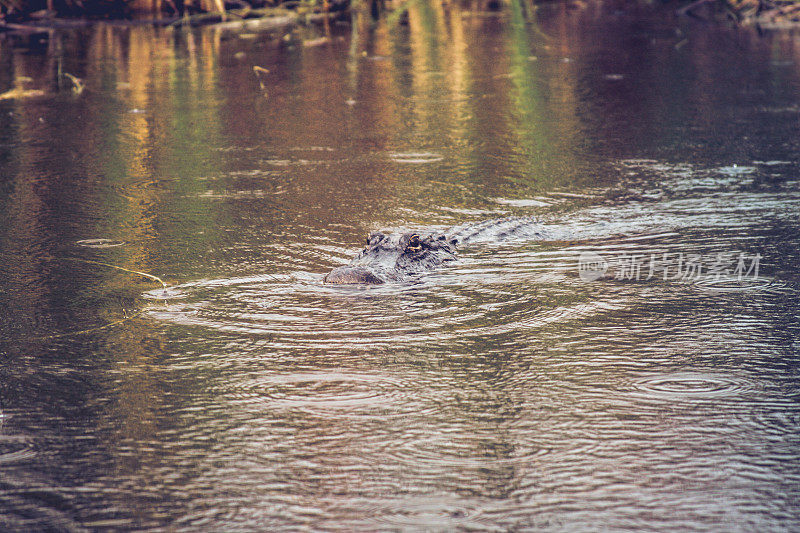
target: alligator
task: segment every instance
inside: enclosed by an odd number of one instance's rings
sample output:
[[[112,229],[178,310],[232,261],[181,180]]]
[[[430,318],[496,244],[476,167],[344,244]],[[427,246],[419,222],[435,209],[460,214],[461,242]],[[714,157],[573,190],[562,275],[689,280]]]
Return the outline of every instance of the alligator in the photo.
[[[325,284],[360,284],[375,285],[395,281],[401,281],[411,276],[432,270],[445,263],[456,259],[456,247],[476,240],[503,240],[513,236],[544,238],[541,231],[532,218],[520,218],[516,217],[483,221],[455,228],[445,233],[433,232],[408,232],[387,235],[381,232],[374,232],[369,235],[365,246],[350,263],[333,269],[322,279]]]

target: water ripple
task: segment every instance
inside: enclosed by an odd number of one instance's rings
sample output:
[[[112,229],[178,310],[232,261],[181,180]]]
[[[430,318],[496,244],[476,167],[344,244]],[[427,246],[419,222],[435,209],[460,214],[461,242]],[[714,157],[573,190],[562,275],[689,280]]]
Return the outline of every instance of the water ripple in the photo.
[[[390,159],[395,162],[405,164],[424,164],[442,161],[444,157],[438,153],[430,152],[395,152],[388,155]]]
[[[30,439],[21,435],[12,435],[0,434],[0,464],[4,464],[28,460],[36,457],[36,452]],[[0,429],[2,428],[3,416],[0,412]]]
[[[359,525],[353,524],[356,528],[365,527],[370,529],[387,530],[403,530],[416,529],[422,527],[426,530],[452,530],[457,529],[470,530],[475,529],[486,530],[490,525],[482,515],[480,502],[469,502],[462,498],[432,497],[419,496],[415,497],[407,497],[394,500],[375,502],[370,506],[374,520],[364,521]]]
[[[699,288],[712,292],[766,292],[777,294],[794,292],[787,282],[761,277],[754,278],[750,277],[739,278],[737,277],[707,277],[694,280],[694,285]]]
[[[365,407],[372,409],[391,405],[398,401],[403,387],[401,382],[388,376],[358,372],[344,372],[340,371],[322,372],[311,372],[287,373],[261,376],[245,382],[236,383],[235,388],[223,387],[223,391],[233,398],[234,403],[256,403],[262,408],[351,409]]]
[[[496,435],[488,434],[462,434],[447,432],[443,433],[430,433],[411,436],[407,435],[400,436],[400,443],[387,451],[391,457],[400,462],[418,467],[422,466],[467,469],[485,469],[528,464],[552,453],[556,443],[520,443],[512,449],[504,449],[495,445]],[[486,446],[489,442],[493,446]]]
[[[318,275],[297,272],[291,275],[250,277],[200,281],[171,287],[166,294],[159,290],[147,292],[146,297],[155,302],[147,311],[154,318],[188,326],[199,326],[231,334],[266,337],[271,342],[295,348],[300,345],[345,349],[355,347],[445,345],[454,340],[529,331],[620,309],[622,305],[613,298],[598,297],[588,302],[560,295],[565,278],[535,271],[540,265],[535,264],[526,272],[512,274],[502,270],[485,268],[481,274],[474,264],[470,268],[474,286],[462,286],[459,271],[430,276],[408,284],[389,284],[378,287],[343,287],[322,285]],[[529,280],[538,278],[538,285],[531,285]]]
[[[91,248],[109,248],[122,246],[126,244],[125,241],[103,238],[94,238],[92,239],[85,239],[77,241],[76,244],[80,246]]]
[[[646,398],[653,398],[674,401],[694,401],[724,397],[735,397],[756,390],[756,383],[742,377],[717,373],[689,372],[673,373],[652,375],[639,378],[631,383],[633,394]]]

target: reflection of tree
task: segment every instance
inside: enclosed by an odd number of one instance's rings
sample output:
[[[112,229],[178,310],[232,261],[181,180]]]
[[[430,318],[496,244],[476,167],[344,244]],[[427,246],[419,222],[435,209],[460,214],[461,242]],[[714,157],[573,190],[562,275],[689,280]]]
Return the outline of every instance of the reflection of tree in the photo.
[[[46,90],[44,97],[6,101],[2,120],[2,143],[14,144],[2,161],[3,188],[9,191],[0,198],[0,297],[4,351],[12,360],[3,375],[6,408],[21,408],[30,420],[68,436],[73,431],[96,438],[79,441],[75,448],[59,449],[69,455],[55,459],[54,471],[98,453],[98,441],[114,459],[100,473],[124,479],[139,478],[143,464],[159,465],[165,456],[156,449],[138,444],[155,441],[163,423],[163,386],[147,368],[165,352],[151,322],[134,319],[115,327],[82,333],[137,313],[141,292],[150,286],[133,276],[100,266],[61,260],[66,256],[84,256],[142,272],[189,260],[188,241],[216,238],[217,218],[193,192],[198,190],[198,179],[215,173],[208,152],[218,145],[218,95],[214,92],[219,38],[213,33],[186,34],[179,44],[171,31],[140,26],[123,32],[99,24],[85,40],[54,33],[44,54],[11,53],[11,76]],[[89,89],[77,98],[69,92],[56,92],[58,71],[68,71],[85,80]],[[127,243],[120,248],[92,249],[76,246],[78,240],[103,237]],[[75,471],[75,481],[98,473]],[[81,368],[81,380],[63,379]],[[134,501],[119,501],[121,508],[135,508]]]

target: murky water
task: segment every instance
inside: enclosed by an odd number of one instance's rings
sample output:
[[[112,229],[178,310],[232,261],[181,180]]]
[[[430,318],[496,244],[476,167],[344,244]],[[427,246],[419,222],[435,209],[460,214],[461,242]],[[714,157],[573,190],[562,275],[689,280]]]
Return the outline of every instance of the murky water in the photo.
[[[467,12],[415,2],[405,24],[333,24],[329,41],[319,44],[319,28],[280,35],[101,26],[72,33],[0,39],[0,88],[41,91],[0,101],[0,529],[7,530],[473,530],[787,531],[800,529],[800,266],[800,38],[714,27],[639,13],[544,7],[529,21],[512,8],[503,15]],[[405,282],[367,288],[324,286],[320,278],[359,250],[369,230],[446,230],[494,219],[533,216],[546,239],[484,235],[460,250],[459,261]],[[74,75],[86,85],[80,95],[62,72]]]

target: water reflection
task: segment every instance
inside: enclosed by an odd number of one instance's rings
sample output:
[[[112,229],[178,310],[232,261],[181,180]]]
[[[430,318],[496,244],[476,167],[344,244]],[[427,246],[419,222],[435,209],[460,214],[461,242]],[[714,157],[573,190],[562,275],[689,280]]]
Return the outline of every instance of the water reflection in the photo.
[[[41,92],[0,101],[0,529],[438,529],[790,529],[798,523],[798,331],[798,49],[794,36],[677,24],[662,16],[555,6],[488,13],[422,1],[396,27],[358,13],[351,23],[332,25],[324,43],[311,27],[292,34],[239,34],[207,28],[194,31],[102,25],[79,31],[0,39],[0,94],[14,87]],[[370,230],[441,230],[512,216],[537,220],[524,238],[499,240],[500,229],[461,247],[459,261],[406,282],[368,289],[322,286],[321,274],[350,258]],[[742,253],[764,257],[758,277],[700,276],[690,280],[600,278],[588,284],[579,276],[577,258],[585,251],[611,256]],[[87,88],[78,95],[63,73],[78,77]],[[167,291],[142,272],[167,281]]]

